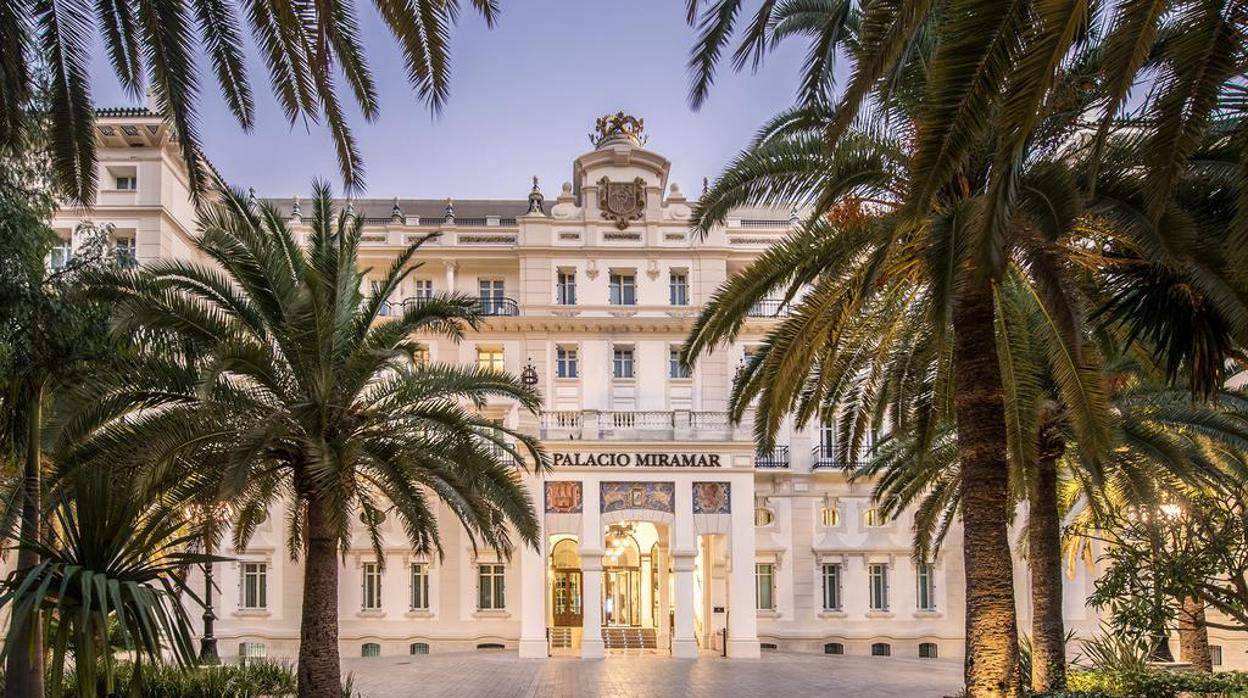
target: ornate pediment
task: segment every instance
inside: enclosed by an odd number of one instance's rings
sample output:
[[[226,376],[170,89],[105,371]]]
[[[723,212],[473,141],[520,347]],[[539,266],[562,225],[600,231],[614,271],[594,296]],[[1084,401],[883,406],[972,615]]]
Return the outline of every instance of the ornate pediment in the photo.
[[[618,230],[626,230],[631,221],[642,218],[645,207],[645,182],[640,176],[629,182],[613,182],[604,176],[599,182],[598,200],[603,219],[613,220]]]

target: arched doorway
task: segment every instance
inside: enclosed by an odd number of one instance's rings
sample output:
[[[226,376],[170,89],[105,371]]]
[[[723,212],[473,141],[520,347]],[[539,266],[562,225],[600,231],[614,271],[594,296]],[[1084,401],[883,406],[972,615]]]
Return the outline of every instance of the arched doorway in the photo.
[[[580,557],[577,548],[577,542],[573,539],[564,539],[555,544],[551,553],[553,578],[552,591],[552,613],[554,627],[581,627],[583,619],[582,592],[582,577]]]
[[[640,565],[640,547],[633,535],[632,526],[625,524],[617,524],[609,527],[606,539],[606,552],[603,559],[603,625],[607,627],[636,627],[641,625],[641,595],[642,577]]]

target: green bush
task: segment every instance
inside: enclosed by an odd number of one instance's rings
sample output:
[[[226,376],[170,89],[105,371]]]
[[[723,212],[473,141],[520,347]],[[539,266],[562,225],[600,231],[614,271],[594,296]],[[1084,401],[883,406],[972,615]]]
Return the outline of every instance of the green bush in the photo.
[[[143,674],[144,684],[138,692],[139,698],[256,698],[260,696],[292,696],[296,690],[296,680],[293,664],[253,659],[246,666],[232,665],[186,669],[171,665],[144,668]],[[115,689],[121,695],[129,685],[132,674],[132,664],[122,663],[117,666]],[[80,696],[75,673],[67,672],[62,687],[62,695]],[[102,682],[86,694],[103,698],[111,698]],[[4,684],[3,672],[0,672],[0,689]],[[49,685],[49,695],[56,695]]]
[[[1035,698],[1178,698],[1185,695],[1194,698],[1248,698],[1248,674],[1234,673],[1209,673],[1152,669],[1135,671],[1074,671],[1069,673],[1067,679],[1068,691],[1035,694]]]

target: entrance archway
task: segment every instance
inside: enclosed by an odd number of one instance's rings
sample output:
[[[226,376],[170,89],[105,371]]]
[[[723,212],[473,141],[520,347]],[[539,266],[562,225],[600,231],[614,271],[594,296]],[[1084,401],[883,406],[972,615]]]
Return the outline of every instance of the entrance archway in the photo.
[[[580,558],[576,540],[570,538],[561,540],[555,544],[551,551],[552,567],[551,605],[553,625],[557,627],[581,627],[583,620],[583,581]]]
[[[606,536],[606,552],[603,558],[603,597],[602,610],[604,627],[640,627],[642,614],[642,578],[640,546],[634,536],[632,527],[624,523],[610,526]]]

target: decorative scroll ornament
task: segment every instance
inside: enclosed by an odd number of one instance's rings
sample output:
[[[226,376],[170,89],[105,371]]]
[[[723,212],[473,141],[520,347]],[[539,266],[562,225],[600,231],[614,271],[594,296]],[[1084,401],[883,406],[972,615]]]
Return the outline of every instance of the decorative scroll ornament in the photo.
[[[628,228],[630,221],[642,218],[645,206],[645,181],[639,177],[630,182],[611,182],[605,175],[598,183],[599,187],[598,198],[603,218],[613,220],[617,229],[624,230]]]

